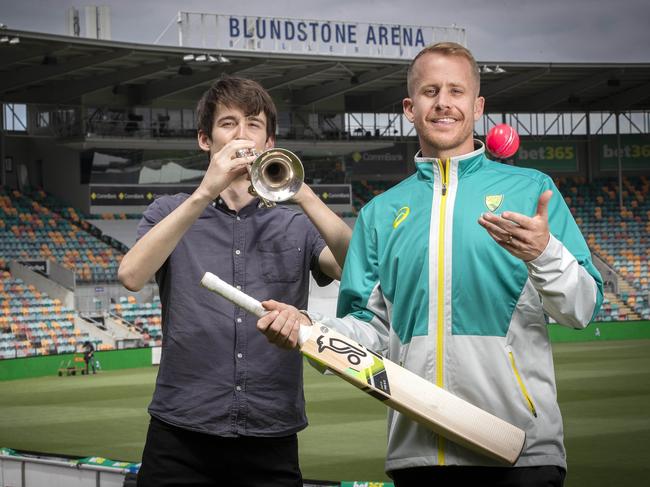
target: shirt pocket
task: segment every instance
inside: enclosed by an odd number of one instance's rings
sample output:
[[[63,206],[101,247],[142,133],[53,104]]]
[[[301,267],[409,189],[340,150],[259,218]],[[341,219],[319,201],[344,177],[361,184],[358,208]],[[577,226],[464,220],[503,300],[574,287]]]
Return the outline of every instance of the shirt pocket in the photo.
[[[300,262],[304,249],[300,248],[295,240],[285,239],[287,240],[278,240],[261,242],[257,242],[257,249],[259,253],[262,279],[266,282],[294,282],[298,280],[300,276]]]

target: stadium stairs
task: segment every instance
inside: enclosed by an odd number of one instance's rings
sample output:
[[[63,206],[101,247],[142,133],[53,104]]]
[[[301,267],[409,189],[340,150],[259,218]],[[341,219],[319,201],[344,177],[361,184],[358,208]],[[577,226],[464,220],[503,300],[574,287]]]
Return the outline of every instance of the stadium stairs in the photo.
[[[103,349],[110,349],[123,347],[130,343],[136,346],[140,346],[143,338],[142,334],[138,332],[135,326],[115,315],[105,314],[98,316],[89,315],[84,313],[80,313],[75,316],[75,323],[77,327],[88,332],[92,336],[101,340]]]
[[[145,345],[150,347],[161,346],[162,342],[161,313],[161,306],[159,297],[155,296],[152,303],[138,303],[133,296],[121,296],[117,303],[112,304],[111,309],[111,314],[114,315],[125,322],[132,325],[141,335]]]
[[[595,321],[613,321],[640,320],[642,319],[641,314],[637,313],[634,309],[630,307],[620,298],[615,293],[605,292],[601,309],[596,317]]]
[[[74,310],[63,306],[59,300],[50,298],[33,287],[25,284],[22,280],[13,278],[8,271],[0,271],[0,358],[16,358],[43,355],[78,352],[85,341],[91,341],[98,350],[104,348],[100,338],[90,330],[76,326],[77,317]]]

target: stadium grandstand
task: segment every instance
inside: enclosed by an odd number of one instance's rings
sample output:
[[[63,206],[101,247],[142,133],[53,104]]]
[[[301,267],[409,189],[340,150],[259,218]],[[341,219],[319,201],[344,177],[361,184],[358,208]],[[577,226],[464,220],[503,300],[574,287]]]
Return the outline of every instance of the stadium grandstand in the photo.
[[[402,114],[406,70],[417,45],[402,56],[376,51],[361,53],[266,49],[258,43],[235,42],[214,50],[188,40],[181,46],[147,45],[5,29],[0,30],[0,184],[0,362],[51,355],[59,363],[79,354],[88,341],[101,351],[148,348],[160,351],[162,333],[160,300],[153,280],[139,293],[128,292],[115,279],[121,258],[134,242],[136,225],[147,204],[160,194],[193,191],[208,164],[196,145],[195,105],[201,93],[218,77],[225,74],[254,78],[270,92],[280,111],[276,146],[294,151],[303,161],[307,182],[351,227],[362,205],[414,172],[413,157],[419,148],[414,129]],[[486,115],[475,125],[476,138],[483,138],[492,125],[508,122],[522,137],[519,153],[502,163],[537,168],[553,176],[590,247],[596,264],[605,279],[606,298],[595,322],[650,321],[650,64],[527,63],[479,60]],[[313,293],[309,305],[334,315],[337,290],[335,285]]]

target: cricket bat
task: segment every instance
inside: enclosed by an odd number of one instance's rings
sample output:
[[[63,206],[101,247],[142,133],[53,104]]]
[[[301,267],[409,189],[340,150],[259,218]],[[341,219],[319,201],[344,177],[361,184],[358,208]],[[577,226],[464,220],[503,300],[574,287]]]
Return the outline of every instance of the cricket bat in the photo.
[[[298,341],[302,354],[324,365],[335,374],[370,395],[440,435],[462,446],[506,464],[514,465],[523,450],[526,436],[524,431],[437,386],[414,373],[396,364],[349,338],[319,323],[301,327]],[[200,282],[205,288],[218,294],[258,317],[265,315],[268,311],[256,300],[225,282],[215,275],[207,271]]]

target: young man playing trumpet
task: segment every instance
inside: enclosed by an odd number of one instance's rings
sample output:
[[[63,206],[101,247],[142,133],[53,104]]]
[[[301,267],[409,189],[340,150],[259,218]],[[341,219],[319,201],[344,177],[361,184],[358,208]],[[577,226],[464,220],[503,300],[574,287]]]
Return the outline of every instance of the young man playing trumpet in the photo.
[[[301,486],[296,433],[306,427],[302,381],[302,358],[296,351],[270,347],[265,336],[256,330],[256,318],[197,285],[205,271],[215,270],[233,285],[261,300],[271,298],[305,310],[307,306],[310,270],[319,286],[339,278],[352,231],[303,184],[294,198],[308,216],[286,207],[265,208],[248,190],[247,166],[256,158],[247,153],[273,148],[276,128],[276,109],[268,93],[255,81],[230,77],[217,80],[198,103],[198,145],[211,159],[203,180],[194,193],[160,197],[147,208],[138,227],[138,241],[122,260],[118,276],[125,287],[136,292],[155,274],[162,303],[163,351],[154,394],[149,409],[151,418],[138,479],[138,486],[220,485],[239,486]],[[288,329],[309,319],[292,309],[275,315]]]

